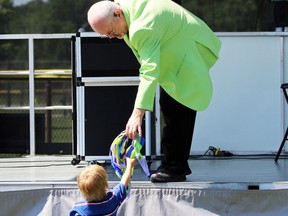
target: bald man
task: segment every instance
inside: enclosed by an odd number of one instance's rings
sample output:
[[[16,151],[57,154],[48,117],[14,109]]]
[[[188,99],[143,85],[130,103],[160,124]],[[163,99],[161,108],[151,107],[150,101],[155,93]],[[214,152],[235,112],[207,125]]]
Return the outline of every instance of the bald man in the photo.
[[[164,122],[163,132],[161,140],[161,145],[163,153],[163,158],[156,172],[149,177],[152,182],[177,182],[186,180],[186,175],[192,174],[188,162],[197,111],[206,109],[212,97],[212,85],[209,73],[210,68],[214,65],[218,58],[221,42],[203,21],[171,0],[116,0],[115,2],[107,1],[101,1],[92,5],[88,12],[88,21],[93,30],[110,38],[124,39],[127,44],[132,50],[140,64],[139,75],[140,81],[133,111],[126,125],[126,135],[133,140],[137,132],[142,136],[142,121],[145,111],[152,111],[157,84],[160,84],[160,104]]]

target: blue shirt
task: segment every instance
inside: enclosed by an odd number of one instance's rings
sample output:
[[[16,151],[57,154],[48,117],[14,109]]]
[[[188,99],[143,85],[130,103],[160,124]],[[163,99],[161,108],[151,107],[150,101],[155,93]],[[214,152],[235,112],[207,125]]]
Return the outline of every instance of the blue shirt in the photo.
[[[105,197],[101,201],[93,202],[88,203],[86,200],[82,200],[78,202],[76,202],[74,206],[71,210],[69,216],[93,216],[102,215],[116,216],[117,211],[122,202],[125,200],[126,196],[126,189],[124,184],[118,183],[112,190],[107,193]]]

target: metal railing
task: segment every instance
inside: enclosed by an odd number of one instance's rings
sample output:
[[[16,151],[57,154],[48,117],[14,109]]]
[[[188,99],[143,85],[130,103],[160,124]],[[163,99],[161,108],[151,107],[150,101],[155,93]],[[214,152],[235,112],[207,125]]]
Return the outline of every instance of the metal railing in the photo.
[[[34,79],[37,75],[41,74],[41,71],[35,71],[34,50],[34,44],[35,40],[51,39],[69,39],[74,34],[70,33],[66,33],[64,34],[10,34],[0,35],[0,40],[27,40],[28,46],[28,53],[27,53],[29,65],[28,72],[27,70],[11,72],[12,71],[4,71],[0,72],[0,77],[9,75],[18,76],[28,75],[29,79],[29,106],[17,107],[0,107],[0,110],[29,110],[29,121],[30,129],[29,127],[30,135],[30,155],[33,156],[35,155],[35,110],[72,110],[72,106],[55,106],[35,107],[35,101],[34,99],[35,95],[34,91],[35,87],[35,83]],[[71,70],[58,70],[51,71],[47,72],[54,75],[71,75]]]

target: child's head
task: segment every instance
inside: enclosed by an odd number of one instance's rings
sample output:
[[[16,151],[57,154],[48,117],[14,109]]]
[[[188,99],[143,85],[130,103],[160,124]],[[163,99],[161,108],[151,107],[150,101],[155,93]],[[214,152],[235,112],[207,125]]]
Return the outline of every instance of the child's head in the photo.
[[[105,170],[101,166],[94,164],[95,165],[90,165],[85,167],[79,174],[77,179],[78,187],[81,192],[83,197],[88,201],[86,202],[98,201],[102,199],[106,195],[108,188],[107,174],[106,174]]]

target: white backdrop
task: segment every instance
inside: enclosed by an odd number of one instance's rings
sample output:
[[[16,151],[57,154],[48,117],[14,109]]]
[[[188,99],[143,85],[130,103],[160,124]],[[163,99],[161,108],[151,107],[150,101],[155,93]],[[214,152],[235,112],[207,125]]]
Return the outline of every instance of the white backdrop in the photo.
[[[283,81],[284,74],[287,73],[287,60],[288,56],[287,39],[288,34],[282,33],[284,35],[263,34],[247,34],[232,35],[221,33],[219,36],[222,42],[222,47],[219,60],[211,71],[211,76],[213,81],[214,91],[213,97],[210,105],[208,109],[202,112],[198,112],[191,152],[192,154],[198,151],[204,151],[211,145],[229,151],[246,152],[262,151],[266,152],[277,151],[280,145],[282,139],[284,127],[283,122],[283,106],[287,106],[283,101],[283,96],[280,86]]]

